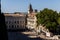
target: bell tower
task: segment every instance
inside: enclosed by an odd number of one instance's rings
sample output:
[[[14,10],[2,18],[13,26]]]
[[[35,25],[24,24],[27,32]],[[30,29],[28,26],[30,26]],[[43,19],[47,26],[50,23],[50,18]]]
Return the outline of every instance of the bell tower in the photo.
[[[29,4],[28,11],[28,13],[32,13],[33,11],[32,6],[33,5]]]

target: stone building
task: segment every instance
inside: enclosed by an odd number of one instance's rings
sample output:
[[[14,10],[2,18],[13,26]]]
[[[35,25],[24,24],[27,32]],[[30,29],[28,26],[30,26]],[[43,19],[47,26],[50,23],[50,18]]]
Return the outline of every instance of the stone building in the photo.
[[[17,13],[11,14],[13,13],[4,13],[6,26],[7,26],[7,29],[25,29],[26,25],[26,15],[21,13],[15,12]]]
[[[34,12],[31,4],[30,4],[28,9],[27,20],[27,27],[28,29],[32,29],[36,28],[37,23],[36,22],[37,20],[36,15],[37,9],[36,12]]]
[[[9,13],[4,13],[5,18],[5,22],[7,26],[7,29],[26,29],[24,28],[32,29],[36,28],[37,22],[36,24],[37,19],[36,16],[37,10],[34,11],[31,4],[30,4],[28,9],[28,13],[24,13],[23,15],[23,12],[19,13],[21,12]]]

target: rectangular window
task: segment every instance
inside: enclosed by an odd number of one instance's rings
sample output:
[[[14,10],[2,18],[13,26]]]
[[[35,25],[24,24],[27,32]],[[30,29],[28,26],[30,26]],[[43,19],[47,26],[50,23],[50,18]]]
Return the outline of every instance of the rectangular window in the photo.
[[[11,25],[8,26],[10,30],[11,26]]]
[[[16,22],[19,24],[19,21]]]
[[[13,22],[16,23],[16,22],[17,21]]]
[[[14,28],[14,25],[12,25],[12,28]]]

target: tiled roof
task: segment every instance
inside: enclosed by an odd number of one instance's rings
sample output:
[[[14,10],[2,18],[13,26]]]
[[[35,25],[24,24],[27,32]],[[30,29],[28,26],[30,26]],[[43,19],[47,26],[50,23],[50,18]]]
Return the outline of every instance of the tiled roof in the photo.
[[[4,16],[27,16],[24,14],[5,14],[4,12]]]

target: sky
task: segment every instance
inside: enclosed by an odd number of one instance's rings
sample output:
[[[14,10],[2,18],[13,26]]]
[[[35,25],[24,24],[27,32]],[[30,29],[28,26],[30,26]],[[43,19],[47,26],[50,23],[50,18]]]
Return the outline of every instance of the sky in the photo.
[[[39,11],[45,9],[43,8],[48,8],[54,10],[58,12],[60,12],[60,0],[1,0],[1,11],[5,13],[9,13],[20,12],[28,12],[28,8],[30,3],[32,4],[32,8],[35,9],[37,9]]]

